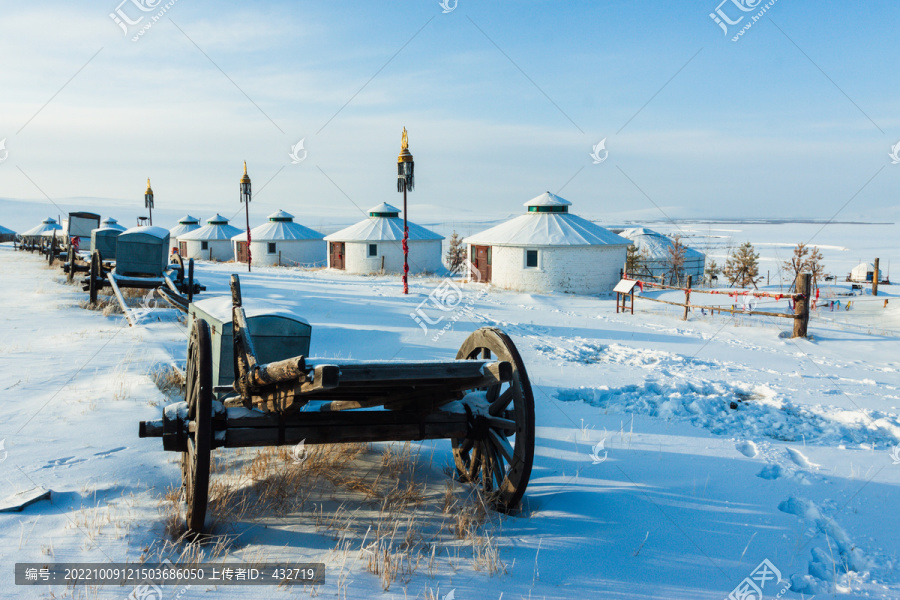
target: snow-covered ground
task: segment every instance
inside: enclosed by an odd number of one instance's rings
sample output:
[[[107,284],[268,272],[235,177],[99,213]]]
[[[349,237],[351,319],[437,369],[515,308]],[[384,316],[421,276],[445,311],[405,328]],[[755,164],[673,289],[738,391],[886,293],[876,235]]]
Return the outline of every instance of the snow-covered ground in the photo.
[[[311,355],[360,359],[451,359],[469,332],[487,324],[505,329],[519,347],[534,387],[537,421],[535,464],[522,515],[491,518],[481,531],[499,546],[500,573],[471,558],[473,546],[456,542],[422,516],[421,534],[408,555],[419,560],[384,590],[380,578],[370,572],[369,525],[384,517],[377,504],[335,484],[318,483],[313,499],[297,509],[275,513],[249,511],[216,530],[229,538],[226,549],[204,548],[207,555],[230,560],[325,561],[327,582],[316,590],[237,587],[166,589],[167,598],[259,597],[516,599],[523,598],[725,598],[766,560],[781,573],[782,582],[766,581],[764,597],[900,598],[900,527],[896,511],[900,473],[900,302],[894,285],[881,288],[889,306],[870,296],[856,298],[852,310],[819,309],[810,322],[811,339],[791,340],[787,320],[693,313],[686,322],[673,310],[638,300],[636,315],[616,314],[613,298],[524,294],[467,285],[458,312],[439,312],[427,303],[420,308],[439,323],[424,330],[411,316],[441,280],[413,278],[406,298],[397,278],[344,276],[323,271],[260,268],[242,276],[244,298],[263,298],[301,311],[313,326]],[[150,374],[185,360],[186,330],[173,309],[154,309],[133,329],[119,316],[79,308],[86,295],[37,257],[0,248],[0,441],[0,469],[8,494],[40,485],[53,490],[52,499],[0,517],[0,596],[23,598],[125,598],[132,590],[115,587],[77,589],[13,586],[13,562],[105,562],[176,557],[181,548],[166,544],[167,492],[181,480],[175,455],[163,451],[158,439],[138,439],[137,422],[157,417],[166,401]],[[439,505],[452,455],[448,441],[413,444],[417,482],[427,482],[425,508]],[[235,265],[199,263],[198,277],[208,288],[203,297],[225,293]],[[388,445],[378,443],[348,464],[365,484]],[[222,479],[254,458],[256,451],[219,450]],[[390,519],[406,522],[416,509],[392,511]],[[321,525],[337,513],[342,526]],[[455,494],[465,497],[465,486],[456,483]]]

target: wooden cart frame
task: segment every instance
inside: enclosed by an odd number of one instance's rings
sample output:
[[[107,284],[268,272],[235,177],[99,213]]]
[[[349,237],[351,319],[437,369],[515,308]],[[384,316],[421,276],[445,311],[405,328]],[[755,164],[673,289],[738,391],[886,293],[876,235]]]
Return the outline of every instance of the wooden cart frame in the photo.
[[[534,453],[535,420],[533,396],[526,369],[511,339],[499,329],[486,327],[473,332],[462,345],[454,361],[346,361],[299,356],[260,365],[243,307],[238,276],[232,275],[232,318],[236,380],[230,389],[235,395],[220,402],[214,400],[213,376],[210,325],[201,319],[195,320],[189,338],[183,401],[166,406],[161,420],[140,423],[139,437],[161,437],[164,449],[181,453],[183,494],[186,504],[186,526],[195,535],[203,531],[207,508],[211,450],[229,448],[309,444],[450,439],[459,479],[481,486],[499,511],[510,511],[518,507],[530,478]]]

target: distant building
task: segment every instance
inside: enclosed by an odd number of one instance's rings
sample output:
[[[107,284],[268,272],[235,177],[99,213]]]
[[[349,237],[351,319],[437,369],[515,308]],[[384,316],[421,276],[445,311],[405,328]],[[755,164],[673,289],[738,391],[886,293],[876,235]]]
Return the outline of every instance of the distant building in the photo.
[[[381,272],[402,272],[404,263],[402,241],[404,236],[403,221],[399,216],[401,210],[385,202],[370,209],[368,218],[324,238],[328,243],[328,267],[358,274]],[[407,222],[409,233],[408,243],[409,253],[408,261],[410,273],[437,272],[443,270],[442,255],[442,236],[415,223]]]
[[[242,230],[228,224],[228,219],[218,214],[207,221],[207,225],[180,235],[177,240],[180,255],[185,259],[191,258],[212,260],[226,262],[234,259],[234,251],[232,238],[240,234]]]
[[[465,238],[470,258],[477,272],[475,277],[503,288],[529,292],[564,292],[582,294],[596,294],[610,292],[619,280],[629,241],[592,222],[568,212],[571,202],[547,192],[523,204],[527,207],[527,213],[492,228]]]
[[[107,218],[100,222],[100,228],[112,229],[116,229],[120,231],[125,231],[127,228],[119,224],[117,220],[111,217],[107,217]]]
[[[169,234],[170,254],[172,249],[177,249],[177,238],[189,232],[200,228],[199,221],[197,218],[189,215],[186,215],[181,218],[176,226],[169,230]]]
[[[13,231],[0,225],[0,243],[14,241],[17,234]]]
[[[51,232],[55,230],[58,236],[62,236],[62,226],[58,224],[56,220],[52,218],[46,218],[40,224],[20,234],[20,237],[24,240],[30,240],[35,242],[39,240],[44,232]]]
[[[325,261],[325,246],[322,233],[293,222],[294,216],[284,211],[280,210],[268,216],[268,222],[251,229],[250,248],[252,264],[264,266],[268,265],[301,266],[323,266]],[[238,262],[247,262],[247,233],[245,231],[232,238],[234,254]]]
[[[636,246],[641,256],[641,272],[629,274],[638,277],[647,277],[674,284],[679,282],[671,282],[672,268],[672,257],[670,250],[674,244],[672,239],[658,232],[645,228],[630,228],[622,231],[619,235],[628,239]],[[705,270],[705,254],[695,249],[686,247],[684,253],[684,260],[681,270],[681,277],[684,281],[689,274],[693,277],[693,282],[698,283],[703,281]]]
[[[874,264],[863,262],[854,267],[851,271],[849,281],[857,283],[861,283],[872,282],[874,277]]]

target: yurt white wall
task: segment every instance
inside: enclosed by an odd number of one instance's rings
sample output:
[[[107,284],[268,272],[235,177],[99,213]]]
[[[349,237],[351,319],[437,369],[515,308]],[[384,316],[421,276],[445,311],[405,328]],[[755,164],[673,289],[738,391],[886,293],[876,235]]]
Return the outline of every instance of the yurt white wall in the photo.
[[[323,266],[325,259],[325,241],[320,240],[299,240],[251,241],[250,246],[253,265],[268,266],[278,265],[285,266]]]
[[[626,256],[626,246],[599,247],[595,246],[553,247],[535,247],[527,248],[503,246],[492,246],[492,269],[491,284],[499,287],[529,292],[544,292],[548,290],[579,294],[598,294],[610,292],[619,280],[619,275]],[[528,250],[537,251],[538,267],[526,267],[526,254]],[[472,256],[472,247],[468,246],[469,256]]]
[[[186,239],[180,238],[178,244],[179,252],[185,260],[190,258],[226,262],[234,259],[234,254],[233,245],[230,239],[222,240],[204,240]]]
[[[382,269],[386,272],[403,272],[404,259],[401,241],[374,241],[370,242],[345,242],[345,270],[349,273],[379,273]],[[442,247],[442,240],[420,240],[409,242],[409,259],[410,273],[433,272],[440,272],[444,267],[441,259]],[[370,257],[370,245],[374,245],[375,255]]]

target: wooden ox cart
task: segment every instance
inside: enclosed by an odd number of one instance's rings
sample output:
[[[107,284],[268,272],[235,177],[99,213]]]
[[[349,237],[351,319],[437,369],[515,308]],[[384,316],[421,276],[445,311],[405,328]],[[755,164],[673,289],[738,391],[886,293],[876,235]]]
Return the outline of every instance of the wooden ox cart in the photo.
[[[86,270],[89,276],[84,280],[83,289],[89,292],[92,304],[97,301],[99,290],[110,286],[127,317],[130,313],[120,289],[125,288],[159,290],[162,296],[174,306],[185,312],[194,294],[206,289],[193,279],[193,260],[189,262],[187,270],[181,257],[176,255],[177,264],[169,265],[169,232],[159,227],[141,226],[115,234],[115,263],[105,261],[100,248],[96,248],[92,251],[90,264],[84,268],[74,267],[73,271]]]
[[[216,365],[222,358],[214,353],[214,338],[224,331],[219,322],[212,330],[206,319],[195,318],[190,330],[183,401],[165,406],[162,419],[140,423],[139,437],[161,437],[166,451],[180,452],[187,528],[196,535],[203,531],[208,497],[211,451],[217,448],[229,448],[332,443],[450,439],[459,478],[481,486],[499,511],[515,509],[525,492],[531,472],[534,449],[535,422],[533,396],[524,364],[511,339],[499,329],[486,327],[471,333],[452,361],[359,361],[288,356],[263,364],[259,358],[265,352],[256,342],[266,339],[266,345],[276,342],[251,331],[242,301],[238,276],[232,275],[231,332],[235,378],[230,386],[216,386]]]

